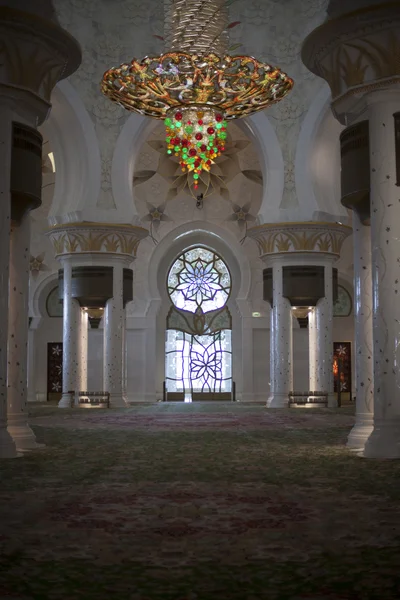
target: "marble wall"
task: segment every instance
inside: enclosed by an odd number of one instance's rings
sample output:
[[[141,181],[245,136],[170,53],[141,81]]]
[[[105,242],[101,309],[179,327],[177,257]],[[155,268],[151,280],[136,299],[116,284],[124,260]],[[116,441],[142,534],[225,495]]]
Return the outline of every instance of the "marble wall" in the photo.
[[[130,329],[129,320],[126,334],[127,350],[127,401],[153,401],[162,397],[161,388],[158,389],[157,398],[149,392],[149,384],[155,373],[159,371],[161,382],[164,366],[164,358],[161,354],[158,365],[145,362],[149,354],[146,349],[151,339],[150,329],[138,322],[135,329]],[[265,402],[269,394],[270,375],[269,352],[270,337],[269,318],[251,318],[253,331],[252,363],[253,401]],[[35,358],[35,378],[31,385],[35,385],[35,396],[30,389],[29,400],[45,400],[47,379],[47,342],[62,342],[62,319],[46,317],[35,332],[34,344],[36,349]],[[308,390],[308,330],[298,328],[294,322],[293,337],[293,387],[297,390]],[[88,389],[94,391],[103,389],[103,329],[90,329],[88,337]],[[352,314],[350,317],[334,318],[333,342],[354,340],[354,322]],[[354,344],[352,344],[353,392],[355,383],[354,370]]]

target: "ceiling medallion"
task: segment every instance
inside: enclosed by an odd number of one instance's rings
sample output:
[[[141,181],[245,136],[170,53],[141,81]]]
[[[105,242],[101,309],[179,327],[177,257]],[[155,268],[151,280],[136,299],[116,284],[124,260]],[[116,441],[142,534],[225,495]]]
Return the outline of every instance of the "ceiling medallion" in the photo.
[[[248,56],[233,56],[226,54],[227,29],[239,23],[227,24],[227,7],[233,0],[170,0],[170,9],[166,21],[167,37],[166,42],[172,50],[156,57],[147,57],[114,67],[104,73],[101,88],[103,94],[126,109],[146,116],[165,120],[167,152],[178,156],[183,171],[192,173],[196,190],[201,171],[209,171],[215,158],[221,155],[225,148],[228,121],[247,116],[281,100],[293,88],[293,80],[277,68]]]

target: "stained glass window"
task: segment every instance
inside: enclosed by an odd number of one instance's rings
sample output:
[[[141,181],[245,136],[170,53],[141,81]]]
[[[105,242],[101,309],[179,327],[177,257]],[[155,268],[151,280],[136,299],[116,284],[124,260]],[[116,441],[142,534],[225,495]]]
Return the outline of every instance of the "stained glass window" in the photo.
[[[166,392],[172,394],[182,393],[181,399],[190,403],[197,394],[197,399],[220,399],[230,394],[232,387],[232,358],[231,315],[226,304],[231,292],[231,277],[225,262],[215,253],[201,246],[184,252],[174,262],[169,272],[167,282],[168,292],[173,305],[167,318],[166,353]]]
[[[168,292],[172,302],[178,308],[195,313],[199,308],[204,313],[221,308],[225,305],[229,297],[231,289],[231,279],[229,271],[225,263],[217,254],[204,248],[198,247],[185,252],[173,263],[168,276]]]
[[[186,332],[172,330],[168,330],[166,344],[166,370],[167,388],[169,392],[188,391],[188,397],[191,392],[220,393],[225,393],[231,390],[232,371],[231,366],[231,330],[222,330],[212,335],[194,336]]]

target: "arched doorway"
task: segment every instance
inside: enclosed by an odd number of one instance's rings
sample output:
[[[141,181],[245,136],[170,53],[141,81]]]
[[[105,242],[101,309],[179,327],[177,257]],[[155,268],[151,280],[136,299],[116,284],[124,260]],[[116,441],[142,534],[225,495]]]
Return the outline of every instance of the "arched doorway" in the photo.
[[[231,291],[231,276],[227,265],[219,255],[205,247],[196,247],[185,251],[174,261],[168,272],[167,281],[168,295],[172,304],[168,313],[166,328],[166,366],[165,395],[167,400],[192,402],[198,400],[232,400],[232,320],[227,304]]]

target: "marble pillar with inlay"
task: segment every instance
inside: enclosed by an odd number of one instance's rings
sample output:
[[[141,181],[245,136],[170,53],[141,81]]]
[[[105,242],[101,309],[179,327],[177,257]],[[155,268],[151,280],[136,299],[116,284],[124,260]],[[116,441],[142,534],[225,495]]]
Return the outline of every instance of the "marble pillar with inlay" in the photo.
[[[78,358],[80,333],[81,311],[78,301],[72,297],[72,264],[68,261],[64,261],[63,266],[64,270],[63,279],[63,283],[64,287],[63,292],[63,375],[62,396],[58,406],[61,408],[69,408],[73,404],[75,391],[81,391],[77,389],[78,377],[78,366],[79,362]]]
[[[317,338],[316,319],[316,315],[314,308],[309,311],[308,316],[308,323],[309,345],[309,391],[317,391],[316,384],[317,378],[316,374],[317,362],[317,354],[316,350],[317,346]]]
[[[373,429],[373,392],[374,388],[373,365],[373,324],[371,256],[371,227],[362,224],[357,213],[353,211],[354,268],[354,297],[355,331],[356,411],[356,422],[348,437],[347,447],[362,450]]]
[[[292,389],[293,385],[292,351],[292,318],[291,305],[289,300],[283,296],[283,266],[276,261],[273,265],[273,307],[272,311],[273,315],[273,337],[271,338],[273,345],[274,358],[273,377],[273,393],[268,400],[267,406],[273,408],[280,408],[288,406],[289,398],[289,393]]]
[[[126,311],[124,308],[124,315],[122,333],[122,392],[125,403],[127,403],[127,381],[128,375],[127,370],[128,366],[127,359],[126,331]]]
[[[35,329],[29,328],[28,331],[28,375],[27,379],[28,391],[28,395],[27,402],[36,402],[36,392],[35,369],[35,333],[36,333]]]
[[[273,309],[271,306],[270,317],[270,381],[269,396],[267,401],[267,405],[268,404],[273,401],[274,389],[274,381],[275,359],[275,346],[274,339],[275,341],[274,326],[274,316]]]
[[[107,301],[104,313],[104,383],[105,391],[109,392],[110,396],[110,407],[125,407],[126,403],[123,387],[123,361],[124,345],[125,313],[123,302],[123,264],[115,264],[113,268],[113,297]]]
[[[28,355],[28,328],[29,294],[30,254],[30,216],[28,212],[19,224],[12,221],[10,241],[9,299],[8,346],[7,398],[8,412],[8,430],[15,442],[18,451],[30,450],[40,447],[31,428],[28,424],[27,399]]]
[[[373,344],[374,366],[374,428],[365,445],[364,456],[374,458],[400,458],[400,189],[396,184],[396,157],[394,115],[400,108],[400,88],[371,92],[367,97],[369,125],[371,184],[370,191],[371,207],[372,282],[373,298]]]
[[[333,370],[333,273],[332,264],[324,266],[325,296],[318,301],[315,310],[316,344],[316,382],[315,380],[316,391],[328,394],[328,407],[332,408],[337,407],[337,400],[334,393]]]
[[[88,359],[88,327],[89,321],[87,309],[80,308],[78,316],[78,356],[77,379],[77,383],[78,391],[87,391],[88,379],[87,371]]]
[[[6,104],[2,104],[0,96],[0,458],[13,458],[17,456],[16,446],[7,428],[7,355],[8,333],[9,283],[10,228],[11,216],[11,205],[10,182],[12,130],[12,115]]]

